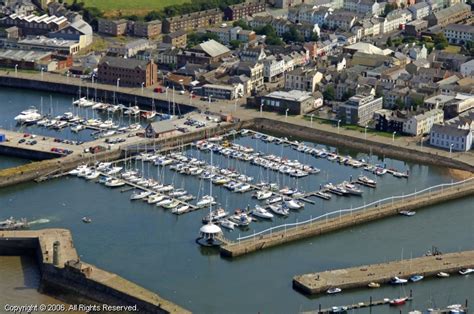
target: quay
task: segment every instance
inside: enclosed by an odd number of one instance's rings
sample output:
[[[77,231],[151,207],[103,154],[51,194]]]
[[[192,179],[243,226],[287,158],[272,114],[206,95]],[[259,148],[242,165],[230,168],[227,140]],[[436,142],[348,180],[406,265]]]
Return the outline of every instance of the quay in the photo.
[[[317,294],[324,293],[330,288],[337,287],[343,289],[349,289],[366,287],[369,283],[373,282],[381,284],[388,283],[393,277],[406,278],[415,275],[421,275],[425,277],[431,277],[435,276],[440,272],[444,272],[450,274],[456,274],[460,269],[467,268],[474,268],[474,251],[465,251],[461,252],[451,253],[446,254],[420,257],[411,259],[355,267],[344,269],[331,270],[318,273],[313,273],[295,276],[293,279],[293,287],[305,294]]]
[[[393,197],[375,202],[357,209],[347,209],[324,215],[323,219],[317,219],[304,222],[273,227],[259,233],[238,239],[236,241],[225,244],[220,247],[220,256],[233,258],[272,247],[327,233],[386,218],[392,216],[397,215],[402,211],[419,209],[444,202],[468,196],[474,194],[474,177],[458,183],[441,185],[418,192],[410,196],[401,196]]]
[[[61,296],[67,302],[74,303],[74,300],[78,300],[82,303],[97,305],[103,304],[121,306],[137,306],[139,313],[190,313],[190,312],[150,291],[143,288],[113,273],[108,272],[88,263],[81,261],[74,246],[71,234],[67,229],[45,229],[32,231],[0,231],[0,255],[21,255],[30,254],[36,257],[38,262],[41,276],[39,290],[43,292]]]

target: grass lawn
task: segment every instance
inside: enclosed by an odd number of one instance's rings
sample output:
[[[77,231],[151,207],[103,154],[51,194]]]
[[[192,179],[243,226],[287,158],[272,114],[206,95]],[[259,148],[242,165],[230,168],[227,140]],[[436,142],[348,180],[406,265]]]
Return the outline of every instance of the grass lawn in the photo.
[[[452,53],[459,53],[461,51],[461,47],[460,46],[456,46],[450,45],[444,49],[445,52]]]
[[[192,0],[80,0],[85,3],[85,7],[95,7],[104,12],[106,16],[112,16],[117,15],[120,11],[122,15],[129,15],[133,14],[140,15],[145,15],[148,11],[155,10],[159,10],[167,6],[189,2]],[[65,0],[69,3],[73,3],[73,0]]]

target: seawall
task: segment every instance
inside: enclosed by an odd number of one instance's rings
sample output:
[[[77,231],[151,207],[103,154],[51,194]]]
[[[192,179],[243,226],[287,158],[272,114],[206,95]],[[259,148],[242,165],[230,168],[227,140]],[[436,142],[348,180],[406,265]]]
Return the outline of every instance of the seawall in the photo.
[[[339,216],[311,222],[282,230],[260,235],[236,242],[230,242],[221,246],[220,249],[221,256],[233,258],[280,245],[320,235],[342,229],[347,228],[397,215],[402,211],[419,209],[444,202],[472,195],[474,194],[474,179],[459,185],[432,191],[395,201],[383,204],[377,204],[373,207],[344,214]]]
[[[294,124],[288,123],[281,121],[263,118],[254,118],[252,129],[261,132],[269,132],[284,136],[292,136],[320,143],[338,147],[346,147],[358,150],[364,152],[372,152],[381,156],[384,156],[438,166],[442,166],[474,172],[474,165],[465,163],[454,159],[430,153],[392,145],[388,143],[373,142],[369,139],[365,139],[336,133]]]
[[[117,275],[103,270],[81,261],[75,249],[70,231],[63,229],[46,229],[34,231],[0,231],[0,255],[13,255],[32,254],[36,255],[40,269],[41,276],[40,291],[53,294],[66,302],[96,305],[137,306],[138,313],[189,313],[188,311],[135,284]]]

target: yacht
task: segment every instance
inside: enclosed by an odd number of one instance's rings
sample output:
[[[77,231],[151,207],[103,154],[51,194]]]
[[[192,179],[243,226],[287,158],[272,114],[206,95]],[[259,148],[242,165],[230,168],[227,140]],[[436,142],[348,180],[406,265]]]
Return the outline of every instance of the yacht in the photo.
[[[267,206],[268,205],[280,202],[284,199],[283,198],[279,196],[277,196],[272,198],[271,198],[266,201]]]
[[[252,189],[251,185],[247,184],[243,184],[239,186],[235,188],[234,187],[234,192],[243,193],[250,191]]]
[[[251,223],[252,219],[244,212],[238,211],[233,215],[232,215],[229,219],[234,222],[238,224],[236,225],[243,227],[247,226]]]
[[[272,196],[272,192],[270,191],[261,190],[256,193],[255,196],[257,199],[258,200],[264,200],[268,199]]]
[[[290,200],[285,200],[284,202],[286,206],[290,209],[295,209],[293,210],[302,209],[300,208],[304,207],[304,203],[300,201],[292,199]]]
[[[143,199],[151,195],[153,193],[150,191],[141,191],[139,192],[135,192],[130,196],[130,200],[138,200]]]
[[[315,196],[321,198],[325,200],[330,200],[331,198],[331,194],[323,192],[324,191],[319,191],[315,193]]]
[[[13,119],[18,123],[23,124],[31,124],[36,122],[42,119],[42,115],[40,114],[36,108],[33,107],[23,111]]]
[[[101,163],[97,164],[96,169],[100,171],[102,171],[110,167],[111,165],[112,167],[112,163],[110,162],[99,162]],[[125,178],[125,172],[124,175],[121,176]]]
[[[223,219],[219,221],[219,223],[221,226],[230,230],[234,230],[235,226],[238,224],[228,219]]]
[[[68,172],[68,174],[73,175],[77,175],[83,171],[89,169],[87,165],[81,165],[72,170]]]
[[[333,287],[335,288],[331,288],[326,291],[328,295],[329,294],[334,294],[342,292],[342,289],[341,288]]]
[[[119,173],[123,168],[124,167],[117,166],[115,167],[109,168],[109,169],[106,173],[107,175],[111,175]]]
[[[3,221],[0,221],[0,230],[12,230],[25,229],[29,227],[29,225],[26,219],[24,218],[17,220],[12,217],[9,218]]]
[[[272,219],[274,216],[264,208],[258,205],[256,205],[254,210],[252,210],[251,214],[254,216],[261,218],[268,219]]]
[[[71,131],[77,133],[85,129],[85,126],[81,124],[78,124],[74,126],[71,126]]]
[[[343,185],[343,187],[346,191],[347,189],[348,194],[350,194],[360,196],[363,194],[363,191],[359,189],[356,185],[353,184],[348,182],[344,182]]]
[[[101,174],[99,171],[95,171],[95,170],[91,172],[86,175],[85,178],[88,180],[93,180],[98,178]]]
[[[124,115],[128,115],[135,116],[140,114],[140,108],[138,106],[134,106],[132,107],[131,107],[124,111]]]
[[[171,212],[174,214],[178,214],[177,215],[185,213],[189,210],[190,206],[188,205],[183,205],[173,208]]]
[[[363,185],[374,188],[376,187],[376,181],[371,179],[366,176],[359,176],[357,182],[358,183],[362,185]]]
[[[149,204],[154,204],[159,202],[166,198],[166,196],[158,194],[153,194],[148,197],[147,202]]]
[[[468,268],[463,269],[459,270],[459,274],[462,275],[466,275],[472,273],[474,273],[474,269]]]
[[[283,206],[283,204],[279,203],[281,204],[275,204],[269,205],[270,210],[276,214],[283,216],[287,216],[289,215],[289,211],[287,207]]]
[[[204,195],[196,204],[196,206],[201,207],[207,207],[211,205],[215,204],[215,202],[214,197],[213,197],[209,195]]]
[[[396,285],[400,284],[404,284],[408,282],[408,280],[397,277],[393,277],[390,281],[390,283]]]
[[[202,219],[203,223],[216,222],[221,219],[226,217],[230,213],[226,212],[223,208],[218,208],[214,210],[213,210]]]
[[[172,200],[172,201],[164,205],[162,205],[163,208],[168,209],[172,209],[180,205],[180,202],[177,200]]]
[[[122,180],[118,179],[113,179],[105,183],[106,186],[111,187],[118,187],[126,185],[124,184],[126,183]]]

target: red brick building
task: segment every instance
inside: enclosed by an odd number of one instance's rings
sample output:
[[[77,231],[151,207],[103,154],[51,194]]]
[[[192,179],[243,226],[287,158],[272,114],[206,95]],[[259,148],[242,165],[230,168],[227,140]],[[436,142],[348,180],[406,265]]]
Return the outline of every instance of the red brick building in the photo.
[[[227,20],[237,20],[245,18],[247,16],[251,16],[256,13],[265,12],[265,0],[255,0],[253,1],[247,1],[239,4],[231,5],[224,9],[224,18]]]
[[[106,56],[100,62],[98,68],[98,78],[100,82],[111,84],[117,84],[117,80],[119,79],[119,86],[141,87],[143,82],[145,87],[147,87],[157,83],[157,66],[151,59],[150,61],[134,59],[126,59],[118,57],[112,57]]]

